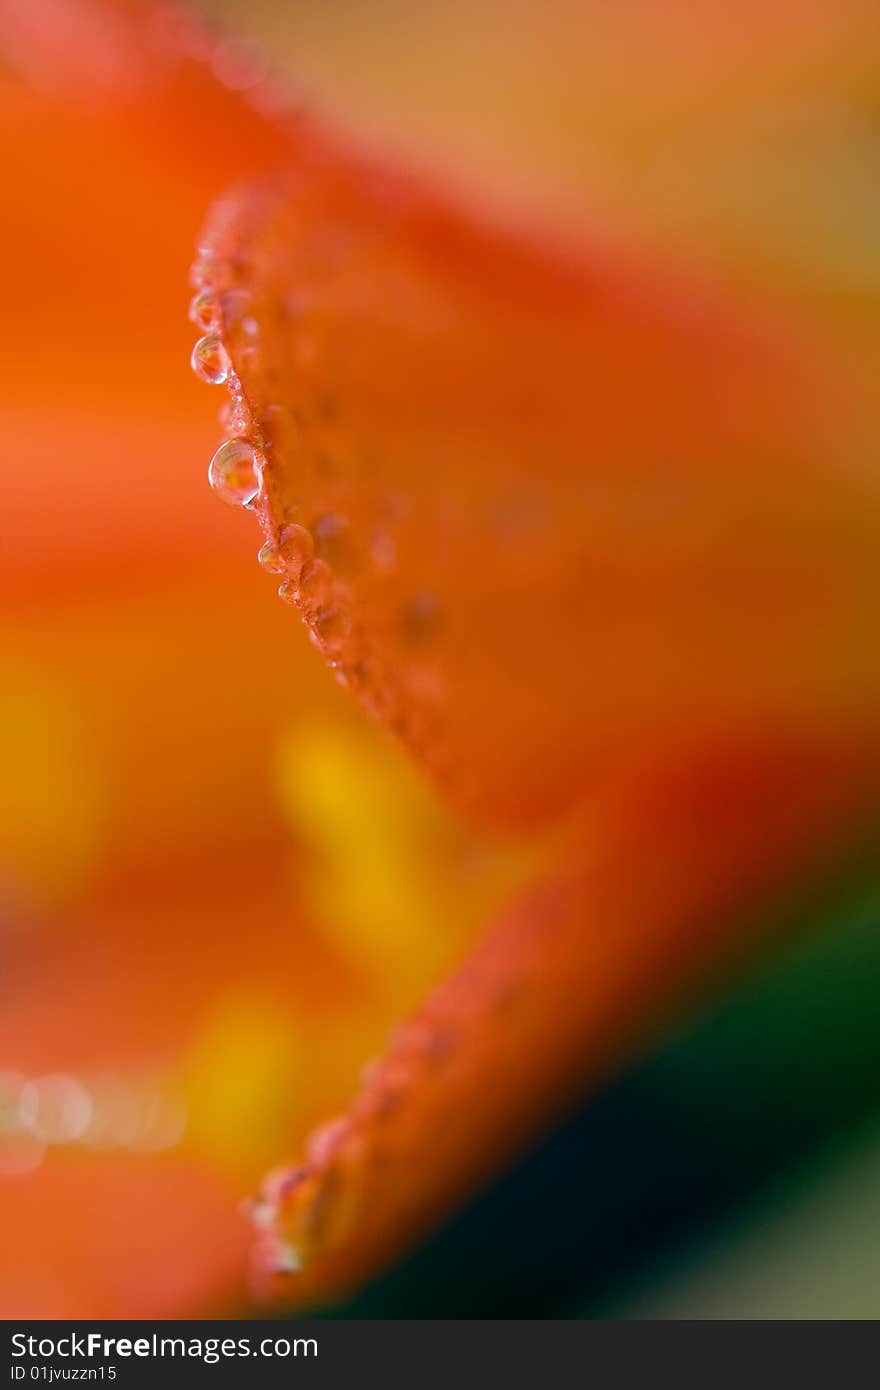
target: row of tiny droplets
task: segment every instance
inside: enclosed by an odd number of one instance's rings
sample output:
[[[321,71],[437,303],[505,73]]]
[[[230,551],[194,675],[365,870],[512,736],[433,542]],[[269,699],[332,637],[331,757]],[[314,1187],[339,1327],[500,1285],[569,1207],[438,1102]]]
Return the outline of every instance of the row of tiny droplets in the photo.
[[[227,427],[236,432],[219,447],[209,463],[208,477],[211,488],[227,505],[256,511],[264,497],[263,474],[267,458],[244,399],[241,384],[218,332],[221,322],[239,321],[245,335],[255,337],[259,328],[248,312],[249,298],[245,290],[232,289],[220,295],[206,282],[217,264],[211,248],[200,247],[191,275],[195,293],[188,310],[191,321],[205,332],[192,349],[191,366],[197,377],[210,385],[227,385],[230,400],[221,417]],[[285,603],[298,604],[311,630],[312,639],[332,661],[338,655],[351,629],[350,614],[334,593],[334,576],[327,562],[316,556],[313,536],[307,528],[293,522],[280,528],[275,539],[267,540],[258,553],[259,564],[270,574],[284,576],[277,592]]]
[[[442,752],[430,750],[414,711],[406,708],[363,634],[350,638],[351,617],[335,585],[329,566],[316,554],[313,535],[304,527],[289,524],[263,545],[257,557],[266,572],[285,576],[277,592],[286,603],[298,603],[315,643],[322,649],[341,684],[355,691],[372,716],[380,718],[403,740],[419,747],[422,758],[439,765],[445,761]],[[190,307],[190,318],[203,332],[191,356],[196,376],[211,384],[228,384],[230,399],[221,414],[221,422],[234,434],[216,451],[208,472],[212,489],[228,504],[263,512],[267,526],[272,524],[260,505],[265,456],[238,379],[216,330],[239,321],[246,335],[256,337],[259,326],[250,314],[250,295],[240,287],[218,293],[207,283],[218,260],[211,245],[201,244],[191,277],[195,294]],[[185,5],[171,3],[158,6],[155,15],[157,32],[176,51],[210,66],[215,77],[261,114],[277,121],[297,120],[302,111],[299,95],[273,70],[263,47],[251,38],[215,33]],[[228,203],[215,208],[211,221],[215,232],[233,210]],[[344,645],[348,653],[344,666],[338,658]]]
[[[420,757],[440,775],[447,771],[447,758],[443,740],[429,729],[420,713],[407,705],[363,631],[355,633],[345,595],[326,560],[317,554],[313,532],[294,522],[275,529],[266,504],[263,473],[267,461],[262,437],[218,330],[237,325],[243,337],[242,355],[256,350],[260,327],[251,312],[251,296],[240,285],[220,290],[213,287],[223,280],[223,265],[210,243],[200,244],[190,277],[195,293],[189,311],[191,321],[204,332],[192,351],[191,364],[196,375],[209,384],[227,385],[228,399],[221,410],[221,422],[231,435],[214,454],[208,469],[210,486],[225,503],[257,512],[270,535],[257,554],[264,571],[283,577],[277,593],[285,603],[298,605],[314,644],[321,650],[341,685],[357,694],[367,711],[418,752]],[[211,214],[212,236],[222,235],[235,215],[234,202],[225,199]]]

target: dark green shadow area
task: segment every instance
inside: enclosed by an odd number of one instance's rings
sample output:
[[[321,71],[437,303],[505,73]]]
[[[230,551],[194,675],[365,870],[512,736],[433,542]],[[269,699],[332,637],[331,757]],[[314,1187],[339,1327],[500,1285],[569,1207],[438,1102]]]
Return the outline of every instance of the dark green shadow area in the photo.
[[[601,1091],[413,1255],[325,1317],[590,1317],[607,1315],[617,1293],[679,1249],[736,1219],[739,1207],[817,1160],[880,1107],[880,867],[875,856],[786,914],[787,924],[798,932],[736,982],[727,995],[666,1036],[650,1055]]]

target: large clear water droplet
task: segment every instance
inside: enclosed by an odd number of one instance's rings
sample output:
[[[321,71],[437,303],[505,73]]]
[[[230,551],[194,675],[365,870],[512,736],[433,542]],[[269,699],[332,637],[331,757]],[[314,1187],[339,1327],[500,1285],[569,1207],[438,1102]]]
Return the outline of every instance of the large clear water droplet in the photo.
[[[208,475],[211,487],[223,501],[232,506],[248,507],[259,494],[263,455],[248,439],[238,438],[227,441],[219,448],[213,457],[209,466]]]
[[[229,369],[229,360],[225,349],[219,338],[210,333],[196,342],[191,357],[191,366],[196,375],[203,381],[209,384],[221,384],[227,380]]]

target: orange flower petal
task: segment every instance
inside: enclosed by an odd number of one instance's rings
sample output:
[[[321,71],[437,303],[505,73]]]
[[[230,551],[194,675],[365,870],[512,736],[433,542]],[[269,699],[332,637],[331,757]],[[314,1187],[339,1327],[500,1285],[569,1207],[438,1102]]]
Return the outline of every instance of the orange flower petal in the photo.
[[[253,1212],[260,1235],[256,1273],[262,1291],[285,1302],[316,1303],[338,1294],[395,1257],[462,1198],[587,1079],[594,1083],[624,1057],[664,1011],[714,963],[747,941],[743,917],[795,865],[811,852],[820,866],[832,852],[841,821],[852,823],[857,788],[871,781],[864,768],[833,759],[780,758],[609,788],[570,843],[567,866],[497,923],[467,961],[394,1036],[385,1057],[371,1065],[347,1114],[312,1135],[303,1164],[272,1173]]]
[[[320,144],[299,150],[297,174],[225,199],[210,222],[196,273],[209,292],[248,302],[247,315],[219,313],[219,333],[232,364],[229,430],[256,447],[270,560],[342,679],[463,797],[493,817],[540,817],[577,799],[600,767],[784,732],[819,736],[854,728],[875,737],[880,668],[874,641],[880,573],[875,484],[860,462],[877,411],[857,413],[832,364],[795,343],[783,324],[744,320],[695,284],[596,247],[566,251],[478,221],[406,177]]]

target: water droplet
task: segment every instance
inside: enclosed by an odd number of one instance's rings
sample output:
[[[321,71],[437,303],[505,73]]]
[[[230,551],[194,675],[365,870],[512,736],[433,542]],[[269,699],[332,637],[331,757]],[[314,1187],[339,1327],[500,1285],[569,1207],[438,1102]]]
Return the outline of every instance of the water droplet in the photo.
[[[328,1161],[348,1135],[351,1129],[351,1122],[348,1117],[342,1116],[324,1123],[311,1132],[306,1141],[305,1150],[308,1163],[319,1165]]]
[[[227,441],[217,450],[210,463],[208,473],[210,486],[230,506],[248,507],[258,495],[260,488],[260,477],[263,461],[262,453],[246,439],[238,438]]]
[[[277,1209],[307,1180],[308,1172],[306,1165],[302,1164],[295,1167],[281,1166],[274,1169],[266,1176],[261,1185],[260,1197]]]
[[[266,541],[258,552],[258,562],[265,571],[271,574],[283,573],[285,569],[284,563],[275,544],[270,541]]]
[[[274,1209],[271,1203],[262,1197],[257,1197],[244,1204],[252,1222],[257,1229],[266,1231],[271,1229],[274,1221]]]
[[[332,573],[324,561],[316,559],[303,570],[299,582],[299,596],[306,613],[314,613],[327,606],[332,588]]]
[[[297,1247],[290,1242],[278,1241],[274,1248],[271,1263],[273,1271],[278,1274],[299,1272],[302,1268],[302,1257]]]
[[[384,1120],[400,1108],[402,1096],[401,1091],[392,1087],[372,1091],[357,1100],[354,1104],[354,1109],[357,1116],[369,1121]]]
[[[226,381],[229,371],[229,361],[226,351],[218,337],[210,333],[197,341],[191,356],[191,366],[196,375],[203,381],[209,384],[221,384]]]
[[[248,434],[250,430],[250,422],[248,413],[240,396],[235,398],[227,396],[218,412],[217,419],[225,437],[229,438]]]
[[[346,667],[345,673],[348,688],[356,692],[364,689],[370,680],[372,668],[372,663],[364,658],[359,658]]]
[[[193,288],[198,290],[203,286],[206,278],[216,267],[216,256],[212,248],[206,245],[198,247],[197,254],[190,271],[190,283]]]
[[[278,595],[284,603],[291,604],[296,603],[298,595],[298,586],[291,581],[287,580],[278,587]]]
[[[200,328],[207,331],[217,326],[219,312],[219,303],[214,291],[209,288],[204,288],[195,295],[190,304],[189,311],[189,319]]]
[[[293,522],[282,529],[279,536],[278,549],[284,568],[292,579],[299,580],[305,567],[312,561],[314,553],[313,540],[309,530]]]
[[[326,653],[334,654],[339,651],[351,631],[351,619],[347,610],[340,606],[334,605],[318,612],[313,619],[313,636]]]

